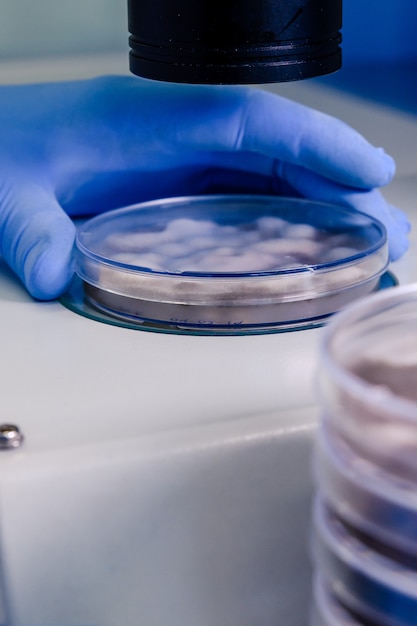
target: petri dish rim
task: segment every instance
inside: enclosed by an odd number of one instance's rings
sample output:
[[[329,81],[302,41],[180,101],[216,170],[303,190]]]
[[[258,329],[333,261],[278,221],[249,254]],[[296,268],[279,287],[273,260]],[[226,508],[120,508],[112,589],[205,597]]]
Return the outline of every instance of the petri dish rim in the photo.
[[[320,573],[315,573],[313,583],[313,622],[311,626],[365,626],[363,621],[357,621],[355,617],[350,613],[333,597]]]

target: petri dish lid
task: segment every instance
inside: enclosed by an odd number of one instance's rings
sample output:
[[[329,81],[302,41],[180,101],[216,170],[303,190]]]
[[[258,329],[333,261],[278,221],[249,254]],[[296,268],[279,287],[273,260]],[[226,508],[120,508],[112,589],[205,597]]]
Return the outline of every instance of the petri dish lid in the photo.
[[[363,540],[360,535],[356,534],[339,519],[330,508],[326,506],[321,498],[317,497],[314,508],[313,524],[312,553],[315,566],[330,590],[342,605],[357,615],[374,622],[380,626],[415,626],[417,611],[417,571],[408,567],[399,560],[378,551]]]
[[[402,480],[383,470],[369,461],[358,456],[325,419],[321,422],[316,439],[313,465],[315,482],[323,498],[342,520],[374,539],[409,554],[417,555],[417,487],[413,482]]]
[[[324,412],[333,426],[349,444],[356,453],[399,479],[417,482],[417,284],[393,288],[370,296],[357,303],[353,303],[332,320],[324,332],[320,352],[319,395]]]
[[[322,317],[337,310],[353,299],[374,289],[388,264],[387,238],[384,226],[369,216],[346,208],[301,199],[244,195],[219,195],[163,199],[114,210],[91,219],[78,230],[76,241],[76,273],[89,288],[91,297],[117,314],[142,317],[148,315],[159,321],[169,322],[171,318],[184,318],[183,311],[174,307],[187,307],[191,325],[210,324],[268,325]]]

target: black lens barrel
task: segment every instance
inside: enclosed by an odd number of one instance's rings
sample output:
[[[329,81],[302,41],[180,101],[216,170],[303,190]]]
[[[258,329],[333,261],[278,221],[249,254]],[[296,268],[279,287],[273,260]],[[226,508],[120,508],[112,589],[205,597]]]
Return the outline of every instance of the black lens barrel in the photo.
[[[292,81],[330,73],[341,67],[341,50],[342,0],[128,0],[128,16],[130,36],[130,68],[133,73],[147,78],[173,82],[224,84],[250,84]]]

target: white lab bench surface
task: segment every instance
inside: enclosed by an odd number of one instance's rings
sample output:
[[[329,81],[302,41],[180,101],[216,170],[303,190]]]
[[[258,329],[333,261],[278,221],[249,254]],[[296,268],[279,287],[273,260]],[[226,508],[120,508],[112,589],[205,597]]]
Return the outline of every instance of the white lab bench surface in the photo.
[[[321,329],[263,335],[228,337],[171,335],[125,329],[89,320],[66,309],[60,302],[33,302],[5,265],[0,266],[1,392],[0,422],[17,423],[26,439],[19,449],[0,453],[0,547],[4,624],[18,626],[308,626],[311,583],[308,547],[312,484],[310,468],[312,445],[319,412],[315,382]],[[266,87],[342,118],[397,158],[397,179],[384,191],[389,200],[407,211],[415,225],[409,253],[391,268],[401,283],[417,281],[417,117],[308,82]],[[0,83],[81,78],[107,73],[127,73],[127,58],[123,55],[0,63]]]

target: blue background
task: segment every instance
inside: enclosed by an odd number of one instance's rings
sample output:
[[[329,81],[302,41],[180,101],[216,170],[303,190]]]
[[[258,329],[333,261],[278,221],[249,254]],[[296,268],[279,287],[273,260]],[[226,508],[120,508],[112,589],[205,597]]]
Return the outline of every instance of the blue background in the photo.
[[[368,99],[372,99],[417,115],[417,0],[344,0],[343,8],[342,49],[343,67],[337,73],[318,79],[314,79],[333,87],[351,92]]]

